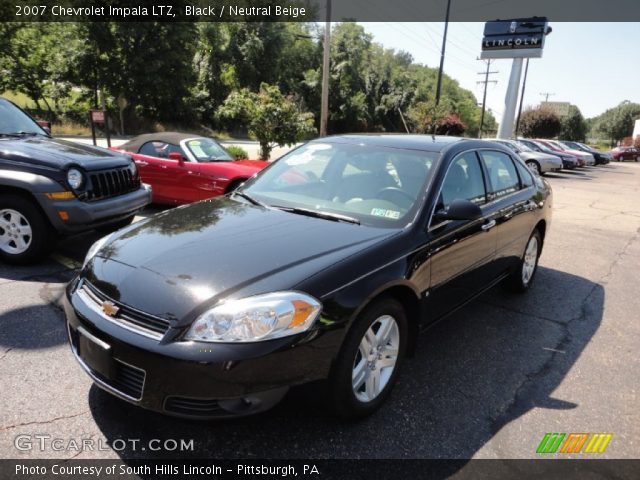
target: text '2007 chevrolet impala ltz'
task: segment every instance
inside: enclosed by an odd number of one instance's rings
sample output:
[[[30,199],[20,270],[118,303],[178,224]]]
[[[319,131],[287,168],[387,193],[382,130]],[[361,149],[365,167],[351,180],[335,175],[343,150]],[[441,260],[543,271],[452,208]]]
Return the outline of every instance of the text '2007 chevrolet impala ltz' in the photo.
[[[417,333],[500,281],[513,291],[525,292],[532,283],[551,216],[552,194],[547,182],[532,173],[512,151],[496,143],[446,137],[355,135],[324,138],[307,143],[279,159],[230,195],[167,211],[99,240],[89,251],[81,272],[67,287],[65,306],[70,344],[77,359],[98,386],[121,398],[151,410],[179,416],[209,418],[252,414],[269,408],[279,401],[291,386],[320,380],[333,411],[344,417],[369,415],[385,401],[396,380],[403,358],[415,349]]]

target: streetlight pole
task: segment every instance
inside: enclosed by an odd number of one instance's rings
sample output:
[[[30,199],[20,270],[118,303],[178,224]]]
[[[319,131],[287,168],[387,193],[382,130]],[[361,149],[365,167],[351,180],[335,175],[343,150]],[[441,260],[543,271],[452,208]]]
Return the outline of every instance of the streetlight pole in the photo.
[[[324,35],[323,56],[322,82],[321,103],[320,130],[320,136],[322,137],[327,135],[328,112],[329,98],[329,80],[330,58],[330,42],[331,20],[331,0],[326,0],[326,22]]]
[[[440,101],[441,95],[441,88],[444,62],[449,20],[451,0],[447,0],[447,5],[445,21],[445,26],[444,30],[439,69],[437,83],[436,92],[435,105],[438,106]]]

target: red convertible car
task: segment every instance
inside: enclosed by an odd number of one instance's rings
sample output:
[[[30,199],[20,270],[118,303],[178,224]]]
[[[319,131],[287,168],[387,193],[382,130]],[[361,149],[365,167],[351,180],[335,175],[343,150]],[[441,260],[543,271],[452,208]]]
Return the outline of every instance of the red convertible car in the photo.
[[[174,205],[185,204],[222,195],[234,190],[237,186],[268,165],[270,162],[253,160],[235,160],[222,146],[212,139],[191,134],[172,132],[161,132],[137,136],[114,150],[123,151],[132,155],[137,166],[143,182],[151,185],[153,190],[153,203]]]

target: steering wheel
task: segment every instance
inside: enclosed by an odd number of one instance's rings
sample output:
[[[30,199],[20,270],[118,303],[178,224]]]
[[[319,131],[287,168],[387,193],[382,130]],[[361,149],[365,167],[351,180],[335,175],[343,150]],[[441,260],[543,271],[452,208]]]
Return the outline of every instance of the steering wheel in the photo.
[[[383,188],[376,193],[375,197],[392,202],[401,207],[409,209],[413,204],[415,200],[411,195],[401,189],[397,187],[390,186]]]

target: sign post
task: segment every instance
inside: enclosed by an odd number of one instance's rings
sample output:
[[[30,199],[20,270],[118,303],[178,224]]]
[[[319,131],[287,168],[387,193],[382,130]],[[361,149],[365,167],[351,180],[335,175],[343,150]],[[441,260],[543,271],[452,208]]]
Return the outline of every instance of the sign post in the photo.
[[[110,136],[107,111],[104,109],[91,109],[89,112],[89,116],[91,127],[93,144],[97,146],[96,136],[96,132],[95,125],[103,125],[107,141],[108,147],[111,147]]]
[[[523,58],[542,58],[545,37],[551,30],[545,17],[532,17],[519,19],[490,21],[485,23],[482,45],[481,59],[499,59],[512,58],[513,62],[506,94],[502,120],[499,127],[498,138],[512,138],[514,130],[514,123],[523,62]]]

